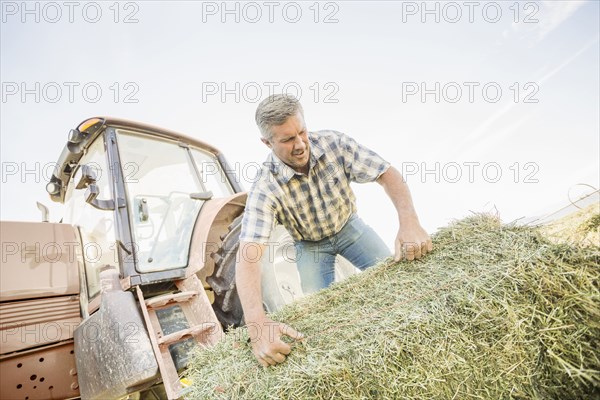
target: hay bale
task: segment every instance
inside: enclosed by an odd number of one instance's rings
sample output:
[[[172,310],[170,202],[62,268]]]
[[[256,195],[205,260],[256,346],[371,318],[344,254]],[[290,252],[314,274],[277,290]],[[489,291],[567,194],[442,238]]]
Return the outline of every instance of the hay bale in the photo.
[[[318,293],[299,300],[272,316],[302,331],[307,339],[293,345],[293,351],[284,364],[266,369],[258,366],[247,343],[244,327],[230,332],[221,344],[196,354],[189,375],[193,383],[188,398],[195,399],[484,399],[588,399],[598,395],[600,388],[600,292],[600,249],[572,247],[549,242],[534,228],[503,225],[492,216],[473,216],[442,229],[434,236],[435,251],[419,262],[385,263]]]
[[[559,243],[564,243],[576,246],[600,246],[600,203],[595,203],[588,206],[541,227],[541,232],[552,241]]]

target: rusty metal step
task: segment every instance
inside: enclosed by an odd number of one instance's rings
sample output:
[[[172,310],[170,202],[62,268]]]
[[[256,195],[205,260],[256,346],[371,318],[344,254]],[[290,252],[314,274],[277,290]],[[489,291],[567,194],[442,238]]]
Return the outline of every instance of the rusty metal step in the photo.
[[[168,294],[158,296],[145,300],[146,306],[150,308],[158,308],[163,307],[168,304],[174,302],[183,302],[188,301],[194,296],[198,294],[196,291],[185,291],[181,292]]]
[[[197,325],[180,331],[174,332],[168,335],[158,338],[158,346],[167,346],[180,341],[189,337],[196,336],[204,332],[214,329],[214,327],[212,324],[208,325],[204,324],[205,325]]]

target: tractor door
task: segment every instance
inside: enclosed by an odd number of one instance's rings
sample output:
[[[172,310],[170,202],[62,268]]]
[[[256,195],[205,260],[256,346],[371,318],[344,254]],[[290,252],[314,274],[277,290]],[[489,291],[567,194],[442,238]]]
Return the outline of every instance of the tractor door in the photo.
[[[185,268],[188,264],[190,244],[195,223],[203,203],[213,197],[224,197],[234,193],[225,181],[218,185],[210,184],[202,173],[201,152],[177,141],[118,129],[117,134],[120,158],[127,192],[127,202],[130,212],[132,237],[135,244],[136,256],[136,271],[141,274]],[[211,175],[212,180],[218,181]]]

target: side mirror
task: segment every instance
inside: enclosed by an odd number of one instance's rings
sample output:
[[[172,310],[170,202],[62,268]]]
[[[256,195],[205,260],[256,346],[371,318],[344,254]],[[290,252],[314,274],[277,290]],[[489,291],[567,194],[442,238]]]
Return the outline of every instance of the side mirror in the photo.
[[[97,176],[95,170],[89,165],[83,164],[78,167],[73,178],[77,182],[75,187],[77,190],[86,189],[84,197],[86,202],[95,208],[101,210],[114,210],[115,205],[113,200],[98,200],[97,198],[99,194],[99,188],[97,184]]]
[[[106,211],[115,209],[115,202],[112,200],[98,200],[97,197],[99,194],[99,188],[95,183],[91,183],[87,188],[85,195],[85,201],[92,206],[97,209]],[[118,207],[124,207],[125,203],[122,199],[118,203]]]
[[[83,164],[79,168],[76,172],[76,177],[79,176],[79,179],[76,185],[76,189],[82,189],[87,188],[91,185],[96,183],[97,179],[97,176],[94,170],[88,165]]]

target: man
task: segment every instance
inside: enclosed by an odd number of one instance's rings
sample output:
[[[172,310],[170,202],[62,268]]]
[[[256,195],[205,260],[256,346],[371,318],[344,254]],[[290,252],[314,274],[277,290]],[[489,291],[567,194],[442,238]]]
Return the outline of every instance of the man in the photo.
[[[240,236],[240,251],[236,268],[236,281],[255,356],[261,365],[266,366],[284,362],[292,348],[280,339],[283,334],[299,340],[303,335],[287,325],[274,322],[265,315],[262,304],[260,260],[275,223],[281,223],[295,240],[298,268],[304,293],[310,293],[327,286],[333,281],[335,255],[341,254],[360,269],[366,269],[389,255],[389,251],[378,235],[361,221],[356,214],[355,198],[350,186],[351,181],[362,183],[375,181],[382,185],[398,211],[399,229],[395,242],[395,261],[403,256],[410,260],[419,258],[432,250],[431,239],[419,223],[408,188],[399,172],[375,153],[341,133],[332,131],[308,132],[304,120],[303,110],[298,100],[289,95],[272,95],[260,103],[256,112],[256,121],[262,135],[261,140],[272,150],[260,174],[249,193]],[[259,255],[250,261],[242,256],[250,245]]]

